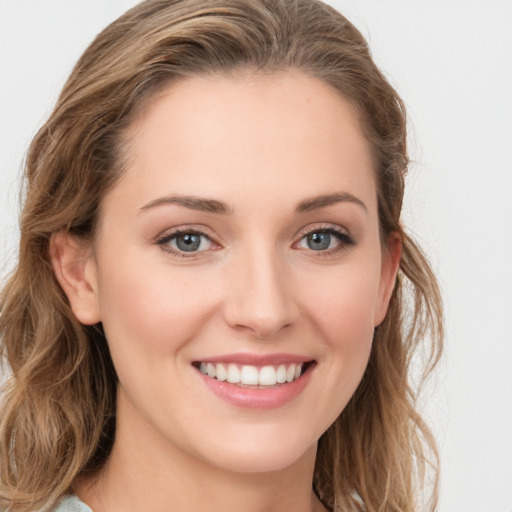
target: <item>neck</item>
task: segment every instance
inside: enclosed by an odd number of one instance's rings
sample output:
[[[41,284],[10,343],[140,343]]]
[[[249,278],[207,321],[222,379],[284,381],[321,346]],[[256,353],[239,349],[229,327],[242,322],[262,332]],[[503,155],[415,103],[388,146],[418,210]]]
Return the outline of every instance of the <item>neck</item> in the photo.
[[[115,442],[110,456],[104,468],[93,478],[82,479],[75,487],[77,495],[96,512],[124,512],[146,510],[154,512],[203,512],[207,510],[221,510],[225,512],[279,512],[292,510],[296,512],[326,511],[311,490],[316,453],[316,444],[307,450],[301,458],[288,467],[276,471],[260,472],[234,472],[214,465],[154,435],[145,435],[143,421],[136,426],[132,417],[130,422],[118,422]]]

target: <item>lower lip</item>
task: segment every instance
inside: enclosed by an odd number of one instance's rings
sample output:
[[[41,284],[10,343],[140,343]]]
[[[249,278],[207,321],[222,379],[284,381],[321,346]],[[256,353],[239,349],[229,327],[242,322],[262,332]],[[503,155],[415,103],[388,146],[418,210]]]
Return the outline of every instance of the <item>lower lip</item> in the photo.
[[[281,407],[291,402],[302,393],[309,381],[315,365],[311,365],[304,374],[290,383],[286,383],[270,388],[246,388],[224,381],[220,381],[209,377],[199,372],[198,373],[210,390],[219,397],[230,404],[240,408],[251,409],[272,409]]]

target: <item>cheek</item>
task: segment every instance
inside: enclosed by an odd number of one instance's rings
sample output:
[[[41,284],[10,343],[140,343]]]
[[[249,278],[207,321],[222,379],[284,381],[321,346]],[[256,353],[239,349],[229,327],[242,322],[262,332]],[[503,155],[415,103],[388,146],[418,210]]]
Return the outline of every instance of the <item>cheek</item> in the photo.
[[[115,350],[115,345],[121,344],[125,347],[129,344],[133,348],[141,352],[146,357],[178,349],[180,345],[191,339],[199,328],[202,320],[208,317],[215,299],[210,295],[203,292],[208,285],[208,278],[195,275],[191,278],[187,272],[173,272],[171,267],[162,269],[162,262],[157,262],[152,266],[135,258],[126,258],[113,266],[108,266],[109,272],[103,276],[100,282],[100,308],[104,327],[111,349]]]
[[[313,281],[315,285],[308,293],[303,295],[306,306],[325,340],[329,343],[348,349],[352,347],[356,350],[366,341],[370,343],[373,336],[375,308],[378,304],[378,289],[380,267],[376,264],[370,264],[364,265],[362,261],[360,265],[348,265],[318,277]],[[309,286],[305,282],[303,286]]]
[[[346,385],[347,399],[354,390],[363,374],[366,367],[372,344],[374,332],[373,319],[373,310],[370,298],[372,294],[364,293],[368,290],[359,289],[350,294],[343,292],[331,297],[330,301],[326,297],[322,302],[318,302],[319,320],[322,336],[326,346],[326,351],[331,361],[330,372],[331,378]]]
[[[318,438],[332,424],[341,413],[356,390],[366,369],[372,345],[374,329],[373,319],[374,309],[378,292],[377,265],[348,265],[340,266],[335,271],[332,267],[324,274],[317,274],[314,279],[304,280],[300,283],[303,313],[302,317],[308,319],[305,329],[313,328],[312,337],[320,343],[320,356],[317,370],[319,377],[313,389],[314,401],[310,408],[310,415],[305,422],[310,424]],[[314,287],[310,286],[313,281]]]
[[[378,261],[362,261],[361,262],[348,264],[315,279],[315,290],[308,295],[309,313],[322,345],[322,370],[326,389],[332,389],[331,394],[318,391],[318,408],[327,411],[325,428],[341,413],[355,391],[365,371],[372,346],[374,331],[374,313],[378,298],[378,290],[380,267]]]

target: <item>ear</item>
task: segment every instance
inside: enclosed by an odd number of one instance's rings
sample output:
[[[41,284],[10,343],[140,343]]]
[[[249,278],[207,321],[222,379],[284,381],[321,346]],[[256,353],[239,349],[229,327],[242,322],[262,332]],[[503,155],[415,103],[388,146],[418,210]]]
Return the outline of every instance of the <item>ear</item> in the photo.
[[[389,236],[385,246],[383,250],[382,259],[381,273],[378,294],[378,301],[376,307],[374,318],[374,325],[377,326],[383,321],[386,315],[391,297],[396,284],[396,280],[402,252],[402,240],[400,236],[397,232],[392,232]]]
[[[65,231],[60,231],[52,235],[50,242],[50,256],[53,268],[57,279],[68,299],[75,317],[83,324],[92,325],[101,321],[98,297],[98,284],[96,263],[91,248],[87,246],[85,242]]]

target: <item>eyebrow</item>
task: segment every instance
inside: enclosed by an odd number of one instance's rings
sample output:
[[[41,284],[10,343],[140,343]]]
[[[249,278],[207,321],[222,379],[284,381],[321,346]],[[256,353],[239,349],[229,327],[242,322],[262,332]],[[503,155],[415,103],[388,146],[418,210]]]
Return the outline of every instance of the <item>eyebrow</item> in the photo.
[[[156,199],[152,201],[140,208],[140,212],[159,206],[169,204],[175,204],[193,210],[224,215],[230,215],[234,211],[225,203],[217,200],[192,196],[184,196],[174,195]],[[358,205],[367,211],[367,207],[362,201],[352,194],[344,192],[337,192],[313,197],[305,199],[298,203],[296,210],[299,213],[305,213],[319,209],[342,202],[349,202]]]
[[[363,208],[367,212],[368,210],[365,204],[358,197],[346,192],[337,192],[334,193],[317,196],[303,200],[297,206],[296,211],[301,213],[308,212],[326,207],[341,202],[349,202],[357,205]]]
[[[156,199],[143,206],[140,210],[141,212],[159,206],[167,204],[176,204],[192,210],[225,215],[228,215],[232,213],[232,209],[222,202],[221,201],[193,196],[179,196],[176,195],[172,196],[168,196]]]

